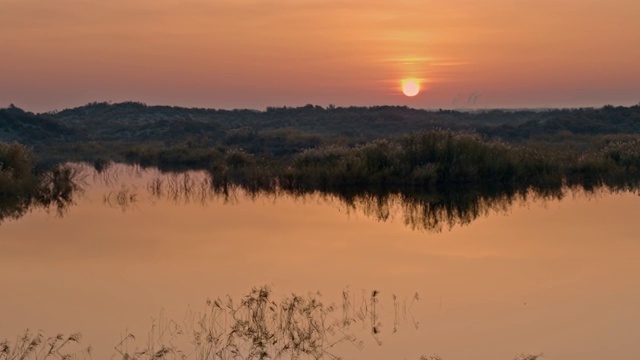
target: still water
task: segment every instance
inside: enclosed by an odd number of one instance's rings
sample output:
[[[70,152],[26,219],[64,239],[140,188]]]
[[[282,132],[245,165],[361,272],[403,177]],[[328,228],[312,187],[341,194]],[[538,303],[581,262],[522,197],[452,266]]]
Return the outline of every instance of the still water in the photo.
[[[37,208],[18,220],[6,220],[0,224],[0,273],[2,277],[0,303],[0,339],[13,339],[27,328],[49,334],[82,332],[82,345],[92,345],[92,359],[118,358],[115,347],[128,332],[137,335],[137,344],[145,344],[151,325],[161,317],[184,324],[185,315],[203,310],[207,299],[241,298],[255,287],[270,286],[275,301],[296,294],[312,296],[337,307],[328,319],[343,317],[345,291],[352,309],[367,307],[361,322],[350,329],[358,342],[343,341],[329,349],[332,354],[348,359],[418,359],[423,355],[437,355],[446,360],[479,359],[512,359],[520,353],[544,354],[544,360],[637,359],[640,340],[640,234],[640,196],[630,192],[585,194],[570,191],[560,200],[521,200],[494,207],[466,224],[436,229],[414,229],[407,225],[402,203],[391,201],[382,218],[364,204],[352,206],[329,196],[249,195],[239,189],[225,196],[208,193],[203,174],[163,175],[157,171],[117,166],[100,175],[85,168],[84,191],[63,214]],[[340,340],[340,333],[326,335]],[[189,190],[178,190],[187,182]]]

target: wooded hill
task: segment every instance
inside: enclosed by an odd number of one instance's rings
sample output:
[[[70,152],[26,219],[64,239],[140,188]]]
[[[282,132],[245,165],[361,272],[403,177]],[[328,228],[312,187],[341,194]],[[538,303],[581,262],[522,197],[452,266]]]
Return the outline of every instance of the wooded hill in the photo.
[[[533,191],[545,195],[561,196],[566,187],[579,187],[588,191],[603,187],[615,190],[636,190],[640,188],[640,106],[585,109],[458,111],[447,110],[431,111],[389,106],[372,107],[326,108],[311,105],[295,108],[270,108],[265,111],[196,109],[146,105],[130,102],[118,104],[96,103],[55,113],[34,114],[12,106],[0,110],[0,184],[7,203],[28,205],[41,198],[51,204],[49,194],[59,194],[58,189],[72,188],[71,173],[56,164],[72,161],[88,161],[100,172],[112,162],[126,162],[173,171],[201,169],[211,174],[214,190],[224,192],[231,186],[239,186],[251,192],[284,191],[303,194],[313,192],[333,193],[350,202],[354,197],[375,195],[380,198],[396,194],[422,202],[421,208],[433,207],[434,196],[444,197],[443,206],[452,203],[451,197],[474,200],[455,203],[472,206],[477,199],[499,199]]]
[[[87,160],[93,158],[102,148],[116,157],[114,150],[135,145],[150,145],[160,147],[186,146],[192,148],[238,148],[250,153],[283,156],[291,155],[306,149],[330,144],[353,145],[377,139],[436,129],[444,129],[456,132],[475,133],[488,138],[496,138],[508,142],[544,141],[555,142],[603,135],[640,133],[640,106],[575,109],[458,111],[452,110],[421,110],[397,106],[355,107],[324,107],[310,105],[299,107],[268,108],[264,111],[242,109],[236,110],[224,110],[162,106],[148,106],[134,101],[115,104],[95,103],[63,111],[36,114],[11,106],[0,110],[0,141],[22,143],[33,147],[38,158],[43,160],[48,157],[77,159],[80,155],[78,147],[84,148]]]

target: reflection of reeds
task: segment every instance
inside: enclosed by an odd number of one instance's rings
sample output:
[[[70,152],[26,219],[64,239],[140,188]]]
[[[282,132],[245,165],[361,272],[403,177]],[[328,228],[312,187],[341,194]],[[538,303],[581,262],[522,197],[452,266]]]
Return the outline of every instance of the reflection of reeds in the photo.
[[[66,165],[57,165],[44,172],[34,173],[30,167],[19,172],[13,168],[1,168],[5,166],[0,159],[0,222],[5,219],[17,219],[35,208],[42,208],[48,211],[53,208],[60,217],[74,201],[74,196],[82,192],[85,184],[84,180],[86,176],[81,167],[70,164]]]
[[[337,199],[344,204],[349,212],[356,210],[381,221],[388,221],[400,216],[406,225],[414,229],[436,231],[449,227],[468,224],[477,218],[492,212],[504,212],[516,201],[525,201],[531,198],[561,199],[567,189],[525,190],[517,188],[481,189],[466,187],[437,191],[384,191],[370,192],[356,188],[335,189],[327,192],[284,187],[277,182],[262,182],[238,183],[218,174],[207,172],[162,173],[158,172],[154,175],[153,170],[143,170],[139,167],[112,166],[102,170],[98,177],[102,183],[111,186],[117,183],[124,183],[121,188],[112,190],[103,196],[103,203],[124,210],[138,206],[141,199],[159,200],[165,199],[177,204],[196,202],[204,205],[211,201],[221,200],[225,203],[236,203],[243,196],[253,199],[276,198],[282,195],[291,196],[297,199],[314,198]],[[56,167],[40,176],[38,196],[30,198],[17,205],[4,205],[0,196],[0,218],[22,216],[31,206],[55,207],[60,215],[73,201],[73,195],[81,191],[86,174],[82,166],[66,165]],[[125,184],[132,177],[142,177],[150,172],[153,176],[145,186],[149,197],[141,197],[137,187]],[[8,211],[12,214],[2,214]]]
[[[131,208],[135,207],[138,202],[138,195],[133,188],[124,187],[117,191],[112,191],[107,194],[103,196],[103,203],[111,207],[120,208],[123,212]]]
[[[513,359],[516,360],[536,360],[542,357],[544,355],[541,353],[539,354],[534,355],[532,354],[522,354],[518,355]]]
[[[152,196],[156,198],[161,198],[163,195],[164,179],[160,177],[154,177],[149,183],[147,187],[151,195]]]
[[[243,174],[242,180],[230,177],[229,173],[219,174],[201,171],[162,173],[154,169],[144,170],[138,166],[112,166],[104,169],[98,176],[99,181],[111,187],[116,183],[130,181],[131,177],[153,176],[145,186],[149,197],[141,197],[136,188],[125,184],[103,196],[103,203],[123,210],[137,206],[142,198],[152,200],[165,199],[177,204],[194,202],[202,204],[220,200],[224,203],[237,203],[242,196],[251,199],[275,199],[283,195],[303,200],[309,198],[314,199],[339,200],[350,211],[361,211],[367,216],[383,221],[389,221],[399,217],[410,228],[420,230],[437,231],[459,225],[469,224],[478,218],[493,212],[505,212],[516,202],[524,202],[534,199],[550,200],[563,198],[568,191],[578,191],[570,188],[553,186],[539,188],[502,186],[495,188],[480,188],[469,186],[444,188],[435,190],[423,189],[379,189],[375,191],[351,187],[328,189],[321,191],[311,188],[293,187],[291,182],[252,180],[255,173]],[[54,167],[50,172],[41,174],[34,191],[37,196],[25,195],[18,197],[0,197],[0,219],[21,216],[34,206],[54,207],[60,215],[73,203],[73,196],[82,190],[86,174],[82,166],[66,165]],[[597,191],[583,189],[588,195]]]
[[[476,191],[472,189],[461,189],[457,191],[431,193],[427,192],[403,193],[333,192],[329,194],[282,189],[277,186],[272,189],[251,192],[241,185],[228,183],[220,183],[215,180],[215,175],[200,172],[160,174],[148,181],[146,188],[152,199],[165,199],[175,203],[184,203],[197,202],[203,204],[213,200],[222,199],[223,203],[237,202],[241,195],[254,199],[261,198],[276,198],[281,195],[292,196],[297,199],[314,198],[337,199],[345,205],[348,211],[358,210],[369,216],[382,221],[388,221],[400,214],[406,225],[414,229],[441,230],[444,226],[465,225],[477,218],[493,211],[505,212],[515,200],[524,201],[530,197],[561,198],[563,193],[551,193],[542,195],[532,191],[527,193],[506,193],[499,191],[495,193]]]
[[[41,175],[40,185],[37,199],[38,203],[47,208],[55,206],[57,212],[60,216],[73,202],[76,194],[83,191],[85,183],[86,174],[81,167],[76,166],[70,165],[58,165],[54,167],[49,171]]]
[[[210,176],[202,173],[192,172],[186,172],[184,173],[174,173],[156,176],[148,182],[147,189],[152,198],[159,199],[167,199],[175,203],[183,203],[198,202],[205,205],[207,201],[212,199],[216,193],[213,190]]]
[[[151,171],[151,169],[145,169],[138,165],[119,166],[109,161],[106,165],[97,166],[93,164],[95,170],[93,173],[93,183],[100,184],[110,187],[114,187],[118,185],[121,180],[127,181],[134,178],[140,178]]]

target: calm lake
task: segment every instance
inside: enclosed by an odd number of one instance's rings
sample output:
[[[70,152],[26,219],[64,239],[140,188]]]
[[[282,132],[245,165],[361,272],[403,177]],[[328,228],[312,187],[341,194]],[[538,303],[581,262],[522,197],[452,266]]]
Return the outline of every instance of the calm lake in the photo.
[[[0,339],[13,339],[27,328],[49,334],[82,332],[82,345],[92,345],[92,359],[108,359],[118,353],[114,348],[128,332],[137,335],[135,343],[144,346],[152,324],[161,316],[182,326],[189,314],[203,310],[207,299],[241,298],[256,287],[269,286],[276,301],[294,293],[314,297],[337,308],[327,319],[341,318],[345,312],[366,314],[349,329],[358,341],[342,341],[329,349],[331,353],[346,359],[418,359],[423,355],[437,355],[446,360],[481,359],[512,359],[520,353],[544,354],[544,359],[566,360],[637,359],[640,340],[640,261],[640,196],[630,192],[586,194],[568,191],[561,200],[516,200],[486,212],[466,224],[444,225],[438,230],[408,226],[401,201],[393,200],[382,212],[362,201],[350,206],[330,196],[248,195],[239,189],[225,196],[209,193],[203,173],[164,175],[157,171],[117,165],[100,174],[85,167],[84,190],[61,216],[54,210],[35,209],[19,219],[0,223],[0,272],[2,280]],[[339,341],[341,333],[326,334]]]

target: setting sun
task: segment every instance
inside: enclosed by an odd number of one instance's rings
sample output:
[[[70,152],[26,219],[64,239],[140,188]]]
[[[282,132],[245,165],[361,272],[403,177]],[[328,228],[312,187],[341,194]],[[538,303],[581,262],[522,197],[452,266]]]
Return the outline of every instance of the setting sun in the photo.
[[[0,272],[4,296],[0,296],[0,360],[112,359],[117,360],[261,358],[549,360],[543,354],[562,360],[638,359],[640,306],[640,180],[640,0],[55,0],[0,0]]]
[[[411,97],[415,96],[419,93],[420,89],[420,87],[418,83],[414,80],[403,80],[402,85],[402,90],[405,96]]]

